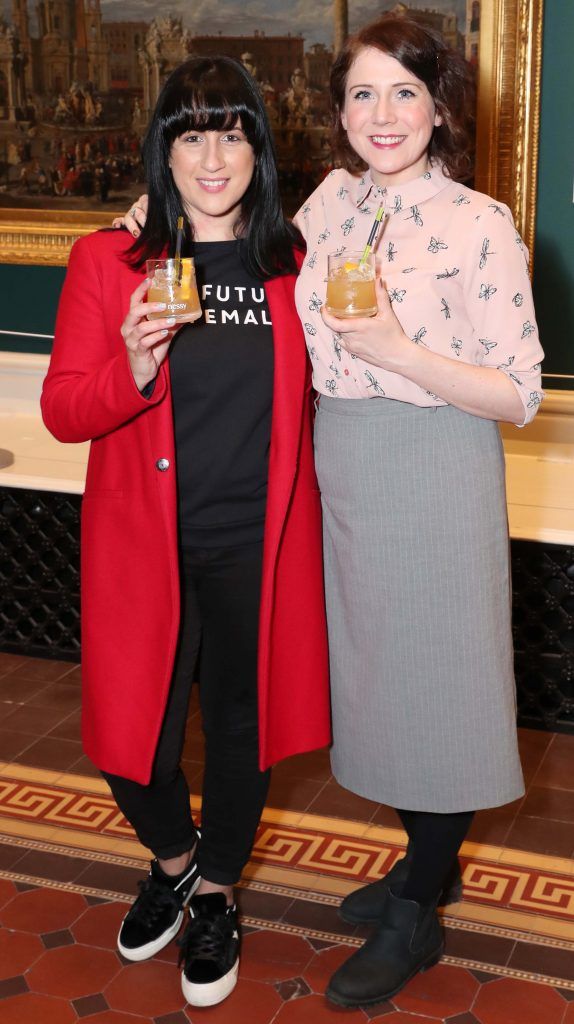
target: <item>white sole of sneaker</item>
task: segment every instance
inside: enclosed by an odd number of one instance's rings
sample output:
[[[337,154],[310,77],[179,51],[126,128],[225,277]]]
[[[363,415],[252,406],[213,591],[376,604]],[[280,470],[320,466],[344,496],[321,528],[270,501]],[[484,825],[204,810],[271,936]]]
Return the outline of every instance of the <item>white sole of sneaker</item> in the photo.
[[[121,928],[117,941],[117,946],[120,953],[127,959],[135,962],[139,962],[150,958],[165,947],[179,933],[184,915],[181,910],[172,926],[159,937],[155,940],[137,948],[131,948],[123,946],[120,940]]]
[[[207,984],[196,984],[189,981],[182,971],[182,992],[188,1004],[197,1007],[206,1007],[216,1005],[221,1002],[230,995],[237,983],[239,963],[239,958],[232,968],[226,975],[214,982]]]
[[[122,944],[120,939],[123,922],[117,937],[117,948],[123,957],[133,962],[138,962],[146,960],[152,957],[172,941],[177,935],[180,930],[184,915],[182,910],[173,925],[155,940],[142,946],[135,948],[126,947]],[[199,876],[195,881],[186,899],[183,904],[185,908],[201,882],[201,878]]]

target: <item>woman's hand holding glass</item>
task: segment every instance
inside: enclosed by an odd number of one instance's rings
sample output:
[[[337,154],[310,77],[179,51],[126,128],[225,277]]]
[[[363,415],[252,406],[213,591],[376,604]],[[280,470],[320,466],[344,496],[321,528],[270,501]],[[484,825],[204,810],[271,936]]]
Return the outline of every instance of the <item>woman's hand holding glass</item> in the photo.
[[[338,318],[329,313],[324,305],[321,310],[321,316],[327,327],[338,334],[342,347],[351,354],[365,361],[381,368],[396,372],[404,367],[406,357],[412,346],[393,310],[386,288],[380,278],[376,281],[376,291],[378,311],[373,317]]]
[[[122,324],[121,331],[126,347],[131,370],[136,385],[141,392],[156,377],[159,369],[167,355],[174,331],[178,326],[175,317],[171,316],[150,321],[145,318],[151,311],[160,312],[166,309],[165,303],[149,303],[144,300],[151,283],[147,277],[131,294],[129,311]]]

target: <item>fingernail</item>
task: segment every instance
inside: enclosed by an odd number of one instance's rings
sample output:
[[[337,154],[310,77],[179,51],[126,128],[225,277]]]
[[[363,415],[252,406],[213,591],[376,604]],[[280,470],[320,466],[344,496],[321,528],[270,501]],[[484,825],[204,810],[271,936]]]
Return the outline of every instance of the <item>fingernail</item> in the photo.
[[[176,322],[176,318],[174,316],[166,318],[166,322],[169,326],[173,326]]]
[[[132,233],[135,238],[136,236],[136,239],[139,235],[139,231],[136,229],[134,229]]]
[[[168,330],[162,330],[161,333],[162,336],[166,336],[169,332]]]
[[[157,311],[159,311],[163,310],[167,308],[167,304],[165,303],[159,302],[154,304]]]

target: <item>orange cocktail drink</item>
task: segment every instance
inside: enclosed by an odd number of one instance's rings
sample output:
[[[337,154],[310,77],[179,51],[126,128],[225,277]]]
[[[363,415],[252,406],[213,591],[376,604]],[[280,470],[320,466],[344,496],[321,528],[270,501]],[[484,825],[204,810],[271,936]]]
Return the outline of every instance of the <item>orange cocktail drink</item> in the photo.
[[[159,259],[146,261],[146,272],[152,283],[147,294],[147,302],[164,302],[167,310],[158,312],[151,312],[146,316],[150,320],[173,316],[178,323],[192,322],[202,316],[196,282],[194,263],[192,258],[183,258],[179,259]]]
[[[328,311],[339,318],[366,317],[375,315],[378,309],[375,288],[375,260],[372,252],[363,260],[360,252],[347,252],[341,255],[329,255],[326,306]]]

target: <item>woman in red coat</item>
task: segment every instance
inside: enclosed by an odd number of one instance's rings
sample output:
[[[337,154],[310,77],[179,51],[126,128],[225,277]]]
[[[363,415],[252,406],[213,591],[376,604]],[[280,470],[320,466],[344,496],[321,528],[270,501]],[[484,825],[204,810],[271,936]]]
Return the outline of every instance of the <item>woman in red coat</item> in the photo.
[[[74,245],[59,309],[54,349],[41,403],[46,426],[62,442],[92,441],[82,513],[83,737],[86,751],[103,772],[123,813],[154,854],[149,875],[120,929],[118,948],[129,960],[146,960],[175,937],[189,903],[190,917],[182,947],[184,995],[197,1006],[218,1003],[235,987],[240,946],[232,890],[249,855],[267,792],[270,766],[281,758],[329,743],[327,656],[322,583],[320,502],[312,459],[310,369],[293,298],[297,237],[281,212],[271,137],[258,89],[239,63],[227,58],[192,58],[173,73],[161,93],[143,148],[151,204],[145,229],[135,243],[125,231],[102,231]],[[173,255],[178,216],[185,216],[184,255],[194,256],[204,318],[177,331],[160,304],[146,305],[145,259]],[[199,654],[200,701],[206,745],[201,837],[191,818],[187,784],[180,767],[190,689]],[[163,318],[146,320],[150,307]]]

